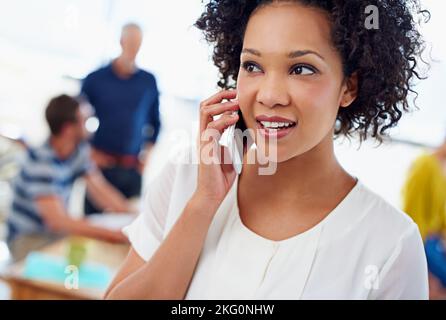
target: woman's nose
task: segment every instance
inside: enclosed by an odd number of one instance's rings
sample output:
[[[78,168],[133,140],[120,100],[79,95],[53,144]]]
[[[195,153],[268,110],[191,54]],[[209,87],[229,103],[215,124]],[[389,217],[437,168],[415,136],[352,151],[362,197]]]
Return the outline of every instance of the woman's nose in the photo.
[[[290,104],[290,97],[288,93],[288,89],[284,83],[284,80],[278,79],[277,77],[271,76],[267,77],[265,76],[258,90],[257,95],[257,101],[267,107],[271,108],[277,106],[285,106]]]

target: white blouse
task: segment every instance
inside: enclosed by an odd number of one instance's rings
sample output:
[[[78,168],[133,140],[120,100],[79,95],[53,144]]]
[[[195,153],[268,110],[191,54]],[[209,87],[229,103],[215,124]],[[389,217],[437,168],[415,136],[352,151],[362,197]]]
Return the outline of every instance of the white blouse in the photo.
[[[271,241],[249,230],[240,219],[237,202],[238,177],[216,213],[208,231],[207,237],[185,299],[428,299],[428,275],[423,243],[417,226],[406,214],[392,206],[365,186],[360,181],[328,216],[314,227],[300,234],[282,241]],[[142,212],[134,222],[123,229],[134,249],[145,261],[149,260],[181,214],[196,187],[198,168],[192,148],[168,161],[159,175],[150,182],[146,193]]]

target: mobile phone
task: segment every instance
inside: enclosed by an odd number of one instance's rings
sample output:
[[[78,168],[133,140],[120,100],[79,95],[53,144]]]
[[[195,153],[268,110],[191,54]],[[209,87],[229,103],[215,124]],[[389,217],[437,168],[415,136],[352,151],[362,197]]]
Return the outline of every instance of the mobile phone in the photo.
[[[219,141],[219,144],[227,148],[229,152],[235,172],[238,174],[240,174],[242,170],[242,162],[243,160],[241,155],[243,154],[243,144],[242,137],[235,134],[236,124],[234,124],[226,129],[223,133]]]

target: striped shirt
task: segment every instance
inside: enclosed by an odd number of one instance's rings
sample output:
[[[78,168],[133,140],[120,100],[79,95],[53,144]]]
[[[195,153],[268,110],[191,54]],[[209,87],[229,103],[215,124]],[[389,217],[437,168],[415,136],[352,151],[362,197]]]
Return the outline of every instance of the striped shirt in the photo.
[[[29,149],[19,172],[13,183],[13,198],[11,212],[8,218],[8,241],[10,241],[18,235],[23,234],[41,233],[46,231],[43,220],[38,211],[35,201],[37,197],[52,195],[58,195],[67,207],[73,183],[78,177],[82,176],[91,171],[94,167],[90,159],[90,150],[87,143],[81,143],[69,158],[62,160],[58,158],[48,141],[39,148]]]

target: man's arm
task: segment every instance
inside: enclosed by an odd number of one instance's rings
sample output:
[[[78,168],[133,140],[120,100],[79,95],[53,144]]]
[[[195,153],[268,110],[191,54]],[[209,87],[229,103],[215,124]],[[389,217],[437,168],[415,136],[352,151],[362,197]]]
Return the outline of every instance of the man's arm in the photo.
[[[145,139],[146,143],[152,143],[152,144],[156,143],[159,134],[161,129],[160,105],[159,100],[159,93],[155,77],[152,82],[154,96],[150,105],[148,106],[149,110],[147,114],[146,125],[147,125],[145,133]]]
[[[109,211],[122,213],[123,212],[135,212],[135,209],[131,207],[129,201],[117,190],[109,183],[106,180],[103,176],[98,170],[94,170],[93,172],[87,173],[85,177],[87,185],[87,192],[91,195],[93,202],[103,209]]]
[[[145,145],[143,147],[139,155],[140,168],[139,169],[140,173],[143,173],[144,168],[147,164],[148,160],[150,159],[150,155],[157,141],[161,128],[161,123],[159,107],[159,93],[156,82],[155,78],[153,78],[154,95],[155,95],[152,102],[149,106],[149,112],[147,113],[146,126],[144,136]]]
[[[56,195],[49,195],[36,198],[36,204],[40,214],[43,219],[46,226],[53,232],[77,235],[99,239],[111,242],[129,242],[123,233],[120,231],[114,231],[94,226],[90,224],[85,220],[79,220],[71,218],[68,214],[61,199]]]
[[[92,87],[93,85],[92,74],[89,74],[83,79],[81,83],[81,87],[79,95],[81,98],[87,100],[94,108],[94,101],[92,93],[93,91]]]
[[[151,142],[147,142],[144,146],[139,155],[139,165],[140,163],[139,171],[142,175],[144,172],[144,170],[150,158],[150,156],[154,148],[155,144]]]

